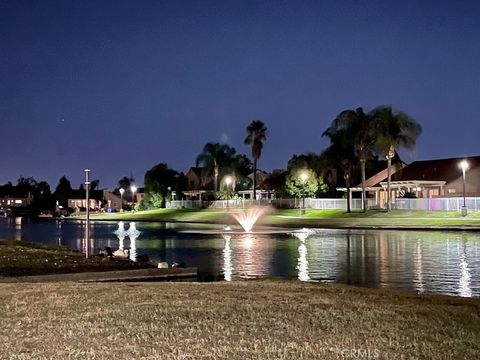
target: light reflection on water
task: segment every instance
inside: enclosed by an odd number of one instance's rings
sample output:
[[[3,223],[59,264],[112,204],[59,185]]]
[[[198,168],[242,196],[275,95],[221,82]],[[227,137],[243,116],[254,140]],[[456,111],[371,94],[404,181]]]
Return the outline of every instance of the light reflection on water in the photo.
[[[233,234],[209,233],[201,234],[176,232],[183,229],[212,229],[211,226],[146,223],[129,224],[124,227],[125,234],[113,233],[120,228],[118,223],[108,222],[94,222],[91,226],[92,242],[90,252],[96,253],[107,245],[115,249],[129,248],[131,259],[144,255],[163,261],[183,263],[198,267],[201,280],[231,280],[255,277],[276,277],[315,281],[329,281],[371,287],[397,288],[424,293],[438,293],[469,297],[480,296],[480,234],[472,232],[425,232],[405,231],[317,230],[307,233],[301,230],[279,234]],[[20,226],[9,219],[0,221],[0,238],[8,238],[66,245],[83,251],[85,226],[83,222],[69,222],[53,221],[31,222],[25,219]]]

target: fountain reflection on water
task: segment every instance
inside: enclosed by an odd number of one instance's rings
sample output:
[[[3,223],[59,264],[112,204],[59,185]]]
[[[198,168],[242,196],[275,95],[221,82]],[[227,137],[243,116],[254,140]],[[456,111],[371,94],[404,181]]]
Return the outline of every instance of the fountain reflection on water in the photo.
[[[305,244],[306,239],[312,234],[315,233],[314,231],[306,228],[303,228],[298,231],[292,232],[291,234],[300,240],[300,244],[298,248],[299,253],[298,262],[296,268],[298,271],[298,279],[301,281],[310,281],[309,270],[309,266],[307,258],[308,252],[307,248]]]
[[[232,261],[232,252],[230,244],[231,236],[231,235],[226,234],[222,234],[223,239],[224,238],[225,242],[225,246],[223,251],[224,263],[223,269],[224,275],[224,279],[227,281],[231,281],[232,279],[233,266]]]
[[[129,257],[131,261],[136,261],[137,257],[137,250],[136,241],[141,233],[138,229],[137,231],[135,222],[130,222],[128,230],[125,230],[125,226],[123,221],[118,222],[118,228],[113,232],[117,237],[119,241],[119,247],[114,253],[115,256],[120,257]],[[125,249],[124,241],[127,236],[130,238],[130,250],[127,252]]]

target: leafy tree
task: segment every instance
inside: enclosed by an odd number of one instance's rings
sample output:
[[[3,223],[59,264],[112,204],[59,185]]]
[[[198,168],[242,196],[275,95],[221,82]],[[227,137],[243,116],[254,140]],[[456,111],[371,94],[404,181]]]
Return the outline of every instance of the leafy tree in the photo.
[[[276,192],[275,193],[276,197],[284,197],[287,195],[285,190],[286,182],[286,177],[287,173],[284,171],[275,171],[272,173],[265,179],[264,184],[268,190],[272,190]]]
[[[33,195],[34,192],[36,192],[37,185],[37,181],[32,177],[27,178],[23,177],[20,177],[17,181],[17,189],[21,191],[26,193],[29,192]]]
[[[146,172],[144,180],[146,196],[149,202],[156,207],[164,207],[167,196],[169,196],[172,190],[177,188],[180,184],[179,173],[174,170],[169,168],[167,164],[161,163],[156,165]]]
[[[69,180],[65,177],[67,176],[62,176],[59,180],[59,182],[56,188],[55,193],[65,196],[65,197],[69,195],[72,190],[71,184]]]
[[[236,152],[235,149],[226,144],[214,143],[207,143],[204,147],[201,153],[197,156],[196,161],[196,166],[203,166],[204,170],[203,176],[213,176],[214,180],[214,191],[217,192],[218,191],[220,168],[227,168],[231,164],[233,159]]]
[[[59,180],[59,182],[55,190],[54,195],[55,199],[59,202],[59,204],[65,207],[67,206],[67,201],[72,189],[70,181],[65,177],[67,176],[62,176]]]
[[[244,144],[251,145],[252,149],[253,167],[253,199],[256,199],[256,184],[257,162],[261,155],[263,146],[263,142],[266,140],[267,130],[266,126],[262,121],[258,120],[254,120],[246,127],[247,135],[244,141]]]
[[[126,177],[128,176],[124,176],[118,181],[116,189],[114,191],[115,194],[119,195],[120,193],[119,189],[123,188],[127,193],[130,192],[131,192],[131,186],[135,184],[135,180],[132,176]]]
[[[318,191],[325,191],[326,187],[325,185],[314,171],[304,168],[300,168],[292,171],[287,175],[285,188],[287,193],[296,197],[315,197]],[[305,174],[305,179],[302,178],[302,174]]]

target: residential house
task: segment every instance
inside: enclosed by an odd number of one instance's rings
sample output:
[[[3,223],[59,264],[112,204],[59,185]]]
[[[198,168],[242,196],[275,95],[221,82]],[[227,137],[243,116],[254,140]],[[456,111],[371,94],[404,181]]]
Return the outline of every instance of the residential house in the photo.
[[[89,208],[93,210],[108,209],[112,209],[109,211],[120,211],[121,207],[121,198],[105,189],[103,190],[93,190],[89,192]],[[73,208],[86,208],[86,194],[85,190],[72,190],[69,195],[67,201],[67,206]]]
[[[443,159],[425,160],[412,162],[411,164],[399,163],[393,164],[391,168],[391,181],[390,185],[391,193],[391,199],[401,197],[406,193],[413,193],[419,198],[446,197],[458,197],[463,196],[463,172],[459,165],[464,159],[469,165],[465,178],[465,195],[468,197],[476,197],[480,196],[480,156],[471,156]],[[365,180],[365,187],[368,193],[369,199],[369,207],[374,205],[383,207],[386,201],[388,184],[387,179],[388,174],[386,168]],[[357,192],[361,191],[361,184],[351,188],[352,192]],[[345,191],[345,188],[338,188],[339,191]]]
[[[186,190],[181,193],[188,199],[196,199],[201,200],[207,197],[212,196],[213,192],[214,182],[213,177],[203,177],[202,175],[203,167],[191,167],[185,175],[186,186]],[[178,194],[174,193],[175,197]]]
[[[31,205],[33,201],[33,196],[30,192],[26,193],[21,191],[15,187],[11,187],[8,191],[3,191],[0,195],[0,205],[4,208],[21,207],[25,207]]]

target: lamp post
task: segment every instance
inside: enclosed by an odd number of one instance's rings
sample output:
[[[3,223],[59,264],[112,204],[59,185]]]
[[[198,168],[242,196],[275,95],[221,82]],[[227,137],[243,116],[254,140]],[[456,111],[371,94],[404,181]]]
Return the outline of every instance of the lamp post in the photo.
[[[307,172],[303,171],[300,175],[300,178],[302,182],[302,206],[301,213],[302,215],[305,214],[305,185],[307,180],[309,176]]]
[[[121,209],[119,210],[123,211],[123,195],[125,191],[125,189],[121,188],[119,190],[121,197]]]
[[[89,256],[89,239],[90,233],[89,235],[90,225],[89,209],[90,207],[89,200],[90,174],[90,169],[86,169],[84,170],[85,174],[85,179],[86,201],[86,221],[85,242],[85,254],[87,259]]]
[[[132,210],[134,210],[135,200],[135,192],[137,191],[137,187],[134,185],[132,185],[130,189],[131,189],[132,195]]]
[[[225,181],[227,194],[226,197],[227,202],[226,204],[227,210],[229,207],[229,187],[231,183],[232,185],[233,180],[231,176],[226,176]]]
[[[466,169],[467,171],[469,167],[469,163],[465,160],[462,160],[459,164],[459,166],[462,170],[463,182],[463,204],[461,212],[462,216],[466,216],[467,215],[466,196]]]

